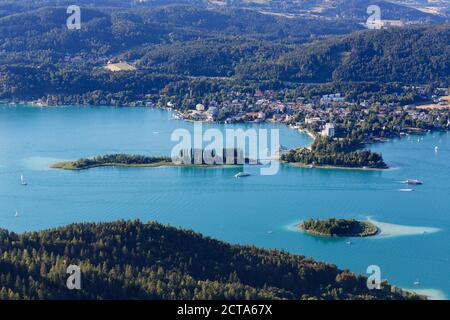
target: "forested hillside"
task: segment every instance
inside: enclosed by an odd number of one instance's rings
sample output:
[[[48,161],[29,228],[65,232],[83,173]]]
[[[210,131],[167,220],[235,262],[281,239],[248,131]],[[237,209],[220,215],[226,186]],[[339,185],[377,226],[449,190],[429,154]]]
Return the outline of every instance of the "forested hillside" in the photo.
[[[333,80],[338,81],[374,81],[381,82],[426,83],[449,83],[450,62],[448,58],[450,54],[450,24],[426,28],[420,27],[400,28],[378,31],[365,31],[334,39],[329,39],[302,46],[295,50],[280,57],[278,64],[283,71],[281,74],[284,80],[299,81],[311,81],[324,82]]]
[[[10,3],[0,5],[3,15],[0,19],[0,100],[31,100],[53,96],[56,103],[73,103],[96,104],[103,100],[123,103],[146,98],[150,95],[157,97],[168,95],[176,102],[188,94],[193,95],[201,101],[206,95],[237,90],[274,89],[292,88],[301,90],[307,96],[311,91],[322,92],[315,87],[327,84],[329,92],[338,90],[347,96],[354,96],[356,91],[366,99],[368,86],[374,92],[381,92],[388,87],[405,85],[422,85],[449,86],[450,24],[410,26],[385,30],[364,30],[358,22],[344,18],[333,19],[311,15],[291,17],[271,15],[237,6],[211,6],[202,1],[189,3],[185,1],[153,3],[120,5],[113,0],[106,0],[83,7],[81,30],[68,30],[65,24],[67,17],[65,1],[48,1]],[[137,71],[112,73],[102,68],[109,62],[125,61],[136,66]],[[36,3],[44,3],[49,5],[38,7]],[[316,86],[305,90],[304,85]]]
[[[151,222],[146,224],[136,221],[119,221],[100,224],[75,224],[50,230],[21,234],[12,233],[5,230],[0,230],[0,299],[69,299],[73,298],[94,299],[406,299],[420,297],[407,294],[386,284],[379,290],[367,290],[366,278],[305,257],[278,251],[258,249],[254,247],[230,245],[187,230],[181,230]],[[66,267],[71,264],[76,264],[81,268],[82,276],[81,290],[68,290],[66,286]]]
[[[0,44],[0,49],[6,52],[29,51],[34,52],[52,49],[53,59],[59,54],[84,52],[94,54],[115,54],[123,50],[154,43],[165,43],[222,37],[228,35],[277,40],[288,38],[290,42],[303,42],[314,36],[348,33],[363,28],[356,23],[338,22],[307,18],[291,19],[261,14],[250,10],[230,9],[225,8],[218,10],[193,6],[175,5],[144,8],[114,8],[98,6],[81,6],[82,28],[77,33],[67,29],[65,25],[68,15],[64,6],[43,7],[8,15],[0,18],[0,34],[3,40]]]

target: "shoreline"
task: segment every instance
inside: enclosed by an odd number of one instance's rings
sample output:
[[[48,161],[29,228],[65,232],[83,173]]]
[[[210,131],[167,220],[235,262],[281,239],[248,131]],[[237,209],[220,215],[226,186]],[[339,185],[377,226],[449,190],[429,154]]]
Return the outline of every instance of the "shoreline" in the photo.
[[[441,229],[433,227],[415,226],[411,226],[394,224],[383,222],[377,221],[368,216],[367,220],[376,226],[380,231],[376,236],[377,239],[389,238],[393,237],[404,236],[423,235],[435,233],[441,231]]]
[[[382,168],[360,167],[325,165],[310,165],[302,163],[280,161],[280,163],[290,165],[294,167],[300,167],[306,169],[317,169],[340,170],[372,171],[382,171],[395,168],[388,165]],[[140,108],[161,109],[170,112],[179,113],[179,111],[170,107],[164,106],[133,106],[93,105],[79,105],[73,104],[51,105],[38,105],[29,101],[23,102],[10,102],[9,104],[20,104],[33,107],[68,107],[72,106],[77,107],[88,107],[92,106],[97,107],[123,107]],[[303,146],[291,148],[290,150],[297,148],[305,148],[311,150],[311,146],[317,137],[314,133],[308,129],[303,129],[291,124],[280,122],[264,121],[267,123],[271,123],[283,125],[296,130],[309,136],[313,141],[309,146],[303,147]],[[128,165],[112,164],[103,166],[139,167],[150,167],[173,166],[181,166],[179,165],[172,164],[170,165],[166,164],[154,165],[153,164],[147,165]],[[176,117],[171,120],[179,120],[191,122],[212,123],[227,123],[220,121],[210,121],[186,119],[182,117]],[[388,138],[380,138],[374,143],[384,143],[397,138],[402,138],[401,133],[400,136]],[[427,132],[424,129],[419,132],[412,132],[412,134],[423,134]],[[66,170],[82,170],[87,168],[75,169],[77,168],[69,169]],[[243,124],[252,124],[252,122],[244,121]],[[193,167],[200,167],[204,165],[191,165]],[[64,169],[61,168],[50,166],[51,168],[58,169]],[[0,101],[0,103],[8,104],[8,102]],[[207,167],[215,167],[217,166],[205,165]],[[101,165],[96,165],[94,167],[98,167]],[[441,131],[440,129],[435,131]],[[191,166],[189,165],[183,165],[186,166]]]
[[[158,162],[146,164],[131,164],[113,163],[109,163],[97,164],[81,167],[76,167],[72,165],[72,161],[64,161],[62,162],[54,163],[49,166],[52,169],[56,169],[76,171],[85,170],[98,167],[125,167],[136,168],[153,167],[157,167],[168,166],[173,165],[173,163],[165,162]]]
[[[438,289],[428,288],[421,288],[423,289],[415,288],[402,288],[402,290],[424,296],[429,300],[448,300],[446,294],[442,291]]]
[[[415,236],[431,234],[442,231],[438,228],[433,227],[413,226],[401,225],[382,222],[375,220],[368,216],[364,221],[372,223],[377,229],[377,233],[372,236],[368,237],[364,237],[358,236],[353,238],[387,239],[395,237],[406,236]],[[332,237],[328,235],[312,234],[298,227],[305,220],[296,220],[298,221],[285,225],[285,230],[292,232],[298,232],[310,235],[314,235],[321,236],[334,239],[345,238],[345,237],[338,236]]]
[[[308,169],[322,169],[343,170],[348,170],[369,171],[382,171],[392,169],[392,167],[386,166],[388,167],[382,168],[358,167],[333,166],[331,165],[313,165],[313,166],[301,163],[291,162],[281,162],[285,165],[286,165]]]
[[[134,168],[139,168],[172,167],[177,167],[200,168],[224,168],[228,167],[232,168],[241,166],[243,165],[229,165],[225,164],[219,165],[195,164],[178,164],[171,162],[164,162],[164,161],[146,164],[133,164],[111,163],[107,163],[91,165],[83,167],[78,168],[71,165],[72,161],[63,161],[65,162],[60,162],[49,165],[49,168],[54,169],[73,171],[78,171],[87,170],[92,168],[103,167],[111,167]]]
[[[309,136],[313,141],[314,142],[316,138],[316,135],[315,137],[314,133],[307,129],[304,129],[292,127],[290,128],[296,129],[300,132],[305,134]]]
[[[301,231],[307,234],[324,237],[333,238],[361,238],[372,237],[378,235],[381,231],[376,225],[367,220],[360,221],[358,220],[353,220],[359,223],[360,225],[364,225],[367,228],[371,228],[375,230],[366,233],[352,234],[332,234],[324,233],[314,230],[309,230],[304,228],[303,225],[303,221],[295,225],[296,228]]]
[[[373,233],[354,235],[349,234],[335,235],[331,234],[326,234],[311,230],[306,230],[299,225],[296,225],[297,228],[304,233],[309,235],[325,237],[330,238],[365,238],[377,236],[381,231],[377,228]]]

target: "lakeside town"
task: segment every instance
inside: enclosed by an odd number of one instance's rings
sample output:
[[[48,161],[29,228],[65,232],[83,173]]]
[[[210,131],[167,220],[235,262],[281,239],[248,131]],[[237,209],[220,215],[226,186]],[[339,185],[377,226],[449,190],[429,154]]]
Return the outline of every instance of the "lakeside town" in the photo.
[[[158,107],[173,110],[175,118],[184,120],[208,122],[237,123],[241,122],[260,123],[264,122],[283,123],[307,133],[314,138],[318,135],[329,138],[348,138],[357,131],[362,131],[364,136],[358,138],[364,143],[370,143],[391,137],[430,130],[448,130],[450,123],[450,88],[414,85],[405,85],[396,92],[392,93],[391,102],[381,102],[376,96],[370,95],[366,99],[350,97],[344,92],[329,92],[325,94],[313,94],[306,97],[291,92],[287,89],[275,90],[238,90],[230,89],[226,91],[205,93],[198,97],[190,91],[184,98],[170,94],[158,93],[149,93],[134,96],[120,93],[113,94],[100,91],[87,95],[71,95],[49,94],[44,97],[31,101],[13,101],[17,103],[28,103],[40,107],[64,105],[87,105],[141,107]],[[137,70],[135,64],[120,60],[109,59],[100,69],[106,70],[112,74]],[[407,104],[401,99],[408,96],[419,102]]]
[[[34,106],[43,107],[63,105],[83,105],[137,107],[157,107],[173,110],[173,118],[191,121],[231,123],[282,123],[307,134],[315,141],[310,147],[292,149],[281,156],[283,161],[310,167],[338,167],[384,169],[389,168],[381,155],[366,149],[365,145],[404,135],[450,129],[450,88],[444,87],[409,85],[389,89],[385,88],[378,93],[361,92],[355,95],[346,90],[327,92],[322,89],[302,92],[291,88],[272,90],[264,90],[250,87],[238,89],[225,86],[219,91],[203,89],[198,92],[193,92],[190,81],[195,81],[195,77],[186,82],[188,89],[175,85],[176,90],[165,89],[157,93],[149,93],[133,94],[129,92],[108,93],[100,90],[81,95],[46,94],[48,96],[29,102]],[[118,61],[109,60],[100,68],[111,74],[136,71],[136,65],[122,60]],[[155,92],[154,88],[149,88],[149,92]]]
[[[150,94],[146,95],[143,99],[130,102],[119,102],[114,97],[102,98],[96,104],[86,100],[86,104],[133,107],[160,107],[173,110],[175,118],[194,121],[232,123],[247,122],[256,123],[269,122],[286,124],[292,127],[306,132],[314,137],[318,134],[326,137],[345,136],[350,126],[364,127],[371,123],[376,125],[371,129],[381,131],[389,131],[386,137],[421,132],[427,130],[447,130],[450,126],[450,88],[435,88],[429,94],[422,86],[405,86],[404,90],[412,90],[422,95],[422,99],[430,102],[423,104],[382,103],[374,101],[365,100],[357,102],[349,100],[342,94],[338,92],[326,94],[310,99],[298,97],[292,101],[286,102],[278,99],[276,91],[270,90],[257,90],[253,93],[232,91],[221,97],[220,102],[213,99],[207,102],[194,104],[190,106],[180,106],[173,102],[167,97],[160,97]],[[42,107],[61,105],[67,104],[58,95],[48,95],[45,99],[32,100],[31,105]],[[365,143],[381,140],[386,136],[374,134]]]
[[[389,129],[401,134],[433,129],[438,130],[447,130],[450,125],[449,113],[450,109],[450,89],[441,88],[435,89],[429,103],[424,105],[401,105],[392,103],[382,104],[378,102],[372,103],[365,101],[358,103],[347,101],[343,94],[337,93],[323,95],[316,101],[307,101],[303,98],[298,98],[293,102],[285,102],[275,99],[272,91],[257,91],[255,95],[231,92],[219,107],[218,102],[212,101],[207,105],[200,103],[196,104],[195,109],[183,110],[176,110],[176,117],[181,119],[197,121],[214,122],[218,121],[227,123],[244,122],[260,123],[265,122],[284,123],[300,130],[305,130],[311,134],[317,133],[323,136],[332,138],[344,129],[349,121],[362,127],[366,121],[375,117],[380,123],[387,122],[391,118],[401,118],[410,122],[409,126],[401,127],[395,124],[390,128],[383,126],[383,130]],[[172,109],[177,107],[169,101],[166,106]]]

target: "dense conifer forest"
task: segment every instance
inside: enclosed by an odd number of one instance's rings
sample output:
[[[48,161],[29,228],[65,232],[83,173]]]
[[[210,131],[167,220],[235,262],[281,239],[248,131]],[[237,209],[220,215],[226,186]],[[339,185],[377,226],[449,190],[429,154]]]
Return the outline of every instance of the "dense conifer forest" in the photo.
[[[182,230],[152,222],[144,224],[138,221],[119,221],[108,223],[94,223],[74,224],[49,230],[19,234],[0,230],[0,299],[194,299],[404,299],[419,298],[384,283],[381,290],[368,290],[365,277],[356,275],[347,270],[339,270],[336,266],[280,251],[259,249],[255,247],[232,245],[209,238],[189,230]],[[81,267],[81,290],[70,290],[66,288],[67,268],[71,263]]]

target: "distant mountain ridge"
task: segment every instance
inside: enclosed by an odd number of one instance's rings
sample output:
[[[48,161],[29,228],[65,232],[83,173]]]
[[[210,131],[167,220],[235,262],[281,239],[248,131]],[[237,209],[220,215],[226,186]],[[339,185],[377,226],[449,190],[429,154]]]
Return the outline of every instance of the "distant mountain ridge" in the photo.
[[[377,0],[150,0],[96,0],[94,5],[93,0],[78,0],[77,5],[84,7],[147,8],[171,5],[186,5],[204,9],[211,8],[223,8],[248,9],[260,12],[282,14],[294,16],[302,16],[309,15],[358,19],[366,19],[368,15],[366,10],[369,5],[379,5],[387,19],[401,19],[415,21],[427,21],[442,22],[443,17],[449,18],[448,12],[445,8],[449,9],[450,5],[449,0],[442,0],[429,3],[425,1]],[[0,4],[0,16],[50,6],[67,6],[73,3],[68,0],[37,0],[32,2],[23,0],[3,0]]]
[[[268,0],[209,0],[209,3],[216,4],[220,6],[227,6],[250,9],[269,12],[296,15],[307,15],[324,16],[332,18],[339,18],[365,20],[368,16],[367,11],[368,6],[372,5],[376,5],[380,6],[384,19],[396,20],[415,21],[442,22],[450,17],[444,12],[436,12],[421,10],[429,7],[419,3],[409,4],[402,1],[390,0],[280,0],[278,1]],[[439,8],[446,6],[444,1]]]
[[[227,8],[218,10],[209,8],[183,5],[164,5],[149,8],[83,7],[81,30],[68,30],[65,25],[67,15],[65,6],[39,8],[0,17],[0,100],[29,100],[54,95],[69,103],[86,100],[81,96],[95,97],[116,95],[123,101],[138,100],[147,95],[160,95],[183,96],[192,80],[203,77],[212,79],[200,80],[199,90],[195,91],[200,98],[213,90],[219,91],[242,86],[273,88],[294,87],[300,84],[345,83],[411,84],[449,86],[450,24],[415,25],[384,30],[366,30],[358,23],[305,17],[293,18],[269,15],[243,9]],[[123,60],[133,64],[138,68],[134,72],[112,74],[102,68],[109,62]],[[102,0],[101,4],[115,0]]]

